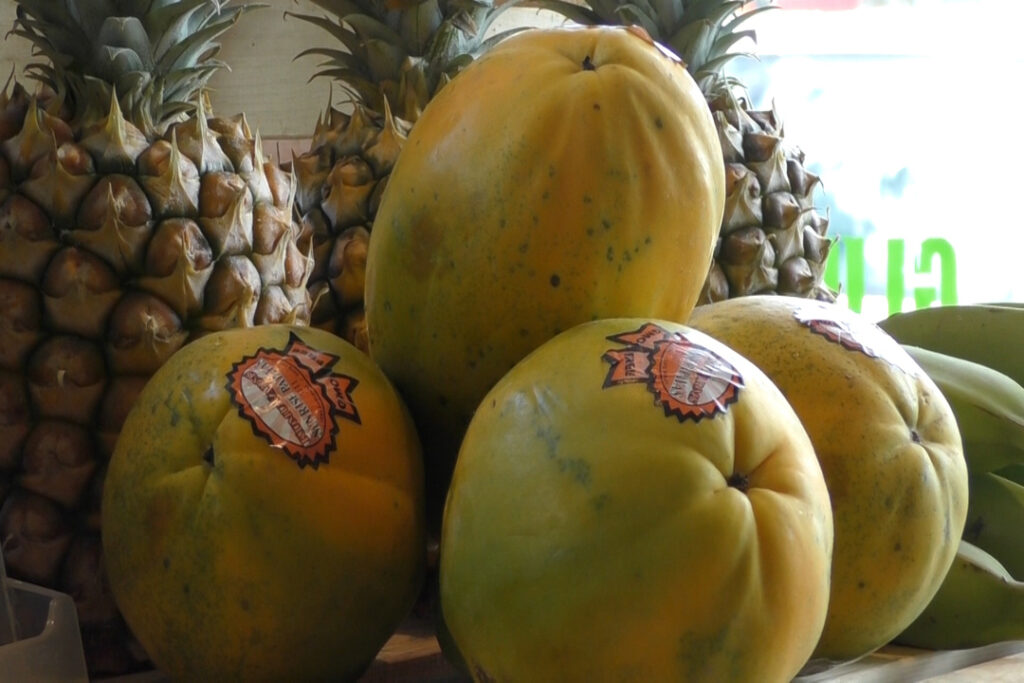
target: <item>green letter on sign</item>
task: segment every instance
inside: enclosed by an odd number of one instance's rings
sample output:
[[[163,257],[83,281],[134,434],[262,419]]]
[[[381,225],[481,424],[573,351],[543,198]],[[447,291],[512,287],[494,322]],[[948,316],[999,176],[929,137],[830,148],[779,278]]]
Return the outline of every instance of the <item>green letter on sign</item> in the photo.
[[[928,238],[922,244],[921,256],[916,265],[916,273],[933,273],[933,264],[936,256],[940,261],[939,301],[943,305],[957,304],[956,259],[952,245],[947,240],[940,238]],[[917,308],[923,308],[931,305],[936,299],[935,288],[919,288],[914,289],[915,304]]]

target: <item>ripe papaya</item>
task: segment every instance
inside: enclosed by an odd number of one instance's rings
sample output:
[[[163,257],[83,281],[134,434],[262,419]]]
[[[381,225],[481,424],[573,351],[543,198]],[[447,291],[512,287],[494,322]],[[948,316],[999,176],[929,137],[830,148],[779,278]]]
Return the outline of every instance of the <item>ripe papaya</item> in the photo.
[[[952,409],[932,380],[897,342],[866,317],[836,304],[785,296],[758,296],[736,298],[696,308],[688,323],[740,352],[763,370],[784,393],[811,437],[830,492],[835,526],[835,547],[829,613],[814,659],[841,661],[858,658],[886,644],[921,613],[936,593],[954,558],[967,515],[968,479],[959,431]]]
[[[461,436],[472,413],[488,389],[524,355],[554,335],[584,321],[615,316],[650,316],[682,322],[692,310],[707,274],[724,207],[724,163],[715,127],[702,93],[681,63],[637,29],[595,27],[528,30],[502,41],[452,79],[423,112],[396,162],[377,214],[367,256],[366,315],[370,353],[405,396],[424,443],[429,515],[437,524]]]
[[[553,338],[523,359],[489,391],[470,423],[458,457],[444,513],[440,560],[440,599],[445,622],[470,674],[478,681],[789,681],[801,669],[819,639],[827,608],[833,532],[828,492],[808,435],[779,390],[749,361],[701,332],[667,321],[643,318],[602,320],[581,324]]]
[[[127,622],[158,668],[177,681],[355,680],[413,606],[423,581],[426,549],[421,451],[411,419],[397,392],[368,356],[340,338],[315,328],[270,325],[226,330],[201,337],[172,356],[147,383],[127,417],[110,462],[102,500],[103,549],[112,592]]]

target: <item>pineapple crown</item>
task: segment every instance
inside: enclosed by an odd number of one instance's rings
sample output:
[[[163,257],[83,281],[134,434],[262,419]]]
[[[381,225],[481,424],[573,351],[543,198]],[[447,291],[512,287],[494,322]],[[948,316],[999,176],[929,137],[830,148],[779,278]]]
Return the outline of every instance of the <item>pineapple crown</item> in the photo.
[[[574,22],[585,25],[616,24],[635,24],[641,26],[657,41],[675,52],[685,63],[689,72],[708,98],[723,94],[738,82],[724,75],[724,66],[733,59],[746,53],[733,51],[734,45],[745,38],[755,39],[754,30],[740,30],[740,25],[759,12],[774,8],[769,4],[743,11],[749,0],[631,0],[625,3],[614,0],[585,0],[581,3],[571,0],[527,0],[525,4],[555,12]]]
[[[326,77],[336,80],[354,100],[371,110],[383,114],[386,106],[398,117],[412,123],[442,86],[461,69],[499,40],[520,29],[509,29],[488,37],[488,32],[495,19],[519,1],[465,0],[310,0],[335,18],[286,13],[321,27],[334,37],[340,47],[317,47],[304,50],[296,58],[316,54],[326,58],[312,78]]]
[[[211,75],[226,65],[215,58],[220,46],[215,40],[236,22],[241,13],[258,5],[228,6],[231,0],[17,0],[17,14],[11,33],[31,41],[34,56],[46,58],[26,65],[25,74],[56,92],[58,104],[69,107],[75,126],[84,127],[106,115],[112,100],[116,100],[125,118],[147,134],[156,133],[193,112]]]

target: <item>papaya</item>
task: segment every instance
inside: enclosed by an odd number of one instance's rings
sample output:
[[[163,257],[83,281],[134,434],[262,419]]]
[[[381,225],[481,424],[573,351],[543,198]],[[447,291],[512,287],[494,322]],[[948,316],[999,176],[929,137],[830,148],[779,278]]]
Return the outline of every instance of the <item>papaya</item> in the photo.
[[[426,547],[421,448],[406,407],[388,380],[367,355],[338,337],[315,328],[269,325],[232,329],[203,336],[171,356],[145,386],[127,417],[110,461],[102,499],[102,541],[111,590],[126,621],[158,669],[176,681],[356,680],[413,606],[424,580]]]
[[[515,366],[488,392],[469,424],[457,459],[444,511],[439,574],[441,608],[449,634],[474,680],[526,683],[612,681],[791,681],[807,660],[819,638],[827,610],[833,531],[828,491],[808,435],[778,388],[748,360],[702,333],[670,321],[628,318],[584,322],[544,343]]]
[[[617,316],[649,316],[683,322],[695,305],[708,271],[724,208],[724,163],[714,123],[702,93],[681,63],[639,29],[588,27],[526,30],[500,42],[447,83],[420,116],[395,165],[379,207],[367,255],[365,300],[369,352],[404,395],[424,443],[429,519],[436,528],[459,442],[471,415],[486,391],[524,355],[557,333],[584,321]]]
[[[819,666],[859,658],[886,644],[912,622],[932,600],[953,561],[967,515],[968,481],[961,439],[953,411],[930,377],[893,338],[864,316],[840,305],[786,296],[752,296],[697,307],[688,323],[746,356],[782,390],[809,434],[829,488],[835,527],[835,544],[828,618],[813,658]]]

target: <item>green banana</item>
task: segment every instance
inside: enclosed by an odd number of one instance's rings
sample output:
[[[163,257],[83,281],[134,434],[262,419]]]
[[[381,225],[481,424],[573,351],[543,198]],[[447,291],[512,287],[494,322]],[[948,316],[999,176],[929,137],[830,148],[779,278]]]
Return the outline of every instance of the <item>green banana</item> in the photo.
[[[1019,383],[1024,384],[1024,354],[1020,351],[1024,338],[1024,306],[1008,303],[1004,304],[972,304],[931,307],[892,315],[877,324],[897,341],[981,363],[1006,374]]]
[[[956,417],[962,440],[964,453],[968,468],[973,473],[989,472],[1016,463],[1024,463],[1024,386],[1001,372],[976,362],[909,344],[903,344],[904,349],[936,384],[950,405]]]
[[[1011,481],[1024,485],[1024,463],[1018,463],[1001,468],[997,472],[1000,476]]]
[[[988,302],[983,305],[992,306],[998,306],[1016,308],[1024,308],[1024,302],[1016,302],[1006,301],[1004,302]]]
[[[923,611],[894,641],[898,644],[927,649],[956,649],[978,647],[1002,641],[1024,639],[1024,582],[1015,580],[993,556],[965,540],[961,540],[954,561],[936,594]]]
[[[971,474],[969,481],[969,499],[967,520],[962,536],[966,540],[994,556],[1015,579],[1024,580],[1024,486],[994,473]]]

